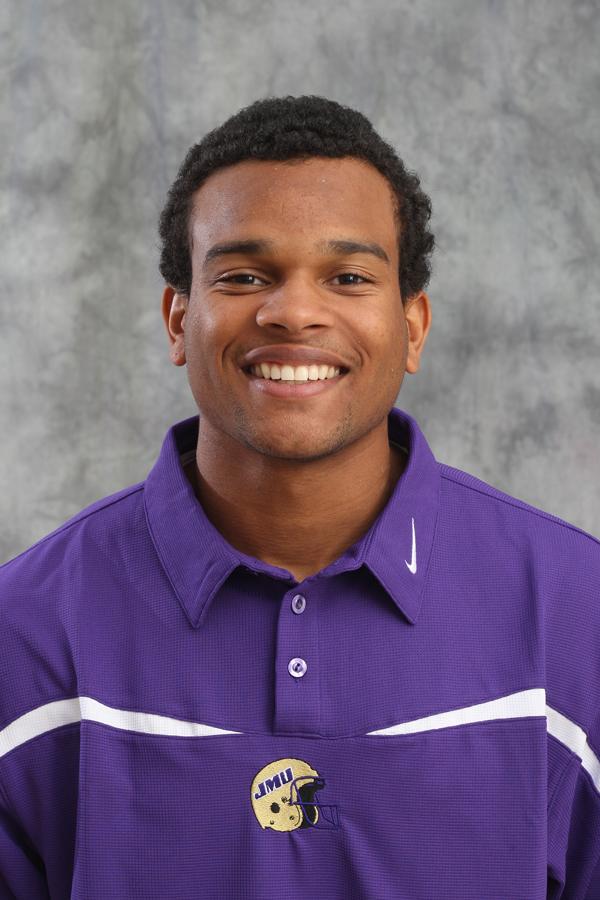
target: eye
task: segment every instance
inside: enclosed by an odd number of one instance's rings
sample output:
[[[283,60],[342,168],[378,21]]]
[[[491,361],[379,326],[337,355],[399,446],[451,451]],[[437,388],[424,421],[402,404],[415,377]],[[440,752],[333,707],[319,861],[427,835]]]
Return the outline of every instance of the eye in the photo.
[[[235,279],[242,278],[258,278],[258,275],[253,275],[249,272],[241,272],[237,275],[228,275],[217,279],[217,284],[221,281],[230,281],[239,284],[241,283]],[[341,275],[336,275],[335,278],[358,278],[362,281],[370,283],[370,279],[358,274],[358,272],[342,272]],[[357,281],[352,281],[350,282],[344,282],[348,285],[361,283]],[[255,287],[255,285],[248,281],[244,282],[249,287]],[[259,282],[264,279],[259,278]]]
[[[219,278],[216,282],[230,282],[241,283],[250,286],[255,286],[251,281],[247,281],[243,282],[236,281],[236,279],[256,279],[259,277],[250,273],[240,273],[238,274]]]
[[[344,278],[351,277],[349,278],[359,279],[364,282],[369,282],[370,280],[359,274],[354,272],[346,272],[334,277],[337,278]],[[357,284],[360,282],[354,281],[352,282],[344,282],[348,285]]]

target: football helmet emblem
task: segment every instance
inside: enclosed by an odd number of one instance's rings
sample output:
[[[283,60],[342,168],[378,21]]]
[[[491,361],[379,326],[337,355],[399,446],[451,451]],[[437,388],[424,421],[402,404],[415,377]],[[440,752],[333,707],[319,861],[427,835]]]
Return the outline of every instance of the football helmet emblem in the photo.
[[[314,768],[304,761],[296,758],[282,758],[268,764],[257,773],[253,780],[251,788],[251,801],[256,818],[263,829],[269,828],[276,831],[287,832],[300,828],[338,829],[340,825],[337,806],[324,804],[319,801],[317,794],[325,785],[325,781]]]

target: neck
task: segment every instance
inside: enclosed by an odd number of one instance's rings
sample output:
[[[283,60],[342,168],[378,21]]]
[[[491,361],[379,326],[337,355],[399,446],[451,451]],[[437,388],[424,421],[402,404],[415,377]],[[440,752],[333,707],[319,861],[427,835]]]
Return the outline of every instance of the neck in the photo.
[[[405,466],[404,452],[389,444],[386,418],[380,426],[342,450],[309,463],[273,458],[249,449],[225,435],[203,426],[201,417],[196,459],[186,469],[186,473],[208,518],[232,546],[246,554],[289,571],[298,582],[320,570],[336,559],[368,530],[388,501]]]

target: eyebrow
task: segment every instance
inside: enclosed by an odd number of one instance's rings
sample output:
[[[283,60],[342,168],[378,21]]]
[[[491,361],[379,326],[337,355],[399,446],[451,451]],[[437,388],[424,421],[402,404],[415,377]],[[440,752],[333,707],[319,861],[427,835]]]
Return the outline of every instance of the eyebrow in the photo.
[[[251,239],[218,243],[209,248],[205,256],[203,264],[204,269],[213,260],[224,255],[239,254],[258,255],[266,253],[275,249],[275,245],[273,241],[262,239]],[[323,254],[330,253],[341,255],[348,255],[362,253],[371,254],[390,265],[390,261],[387,253],[379,244],[372,242],[361,242],[349,239],[340,238],[320,242],[316,246]]]

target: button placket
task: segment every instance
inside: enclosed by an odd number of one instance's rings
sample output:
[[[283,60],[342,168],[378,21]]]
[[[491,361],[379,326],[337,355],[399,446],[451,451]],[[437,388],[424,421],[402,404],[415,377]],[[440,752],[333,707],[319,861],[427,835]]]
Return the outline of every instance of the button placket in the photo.
[[[288,670],[291,675],[296,678],[302,677],[307,672],[307,664],[305,660],[299,657],[294,657],[288,664]],[[306,600],[304,596],[300,594],[296,594],[292,599],[291,605],[292,609],[295,614],[300,614],[306,609]]]
[[[274,728],[284,731],[318,732],[320,720],[320,691],[318,650],[319,644],[317,608],[310,607],[314,615],[302,615],[307,611],[308,599],[299,584],[287,594],[280,610],[275,667],[275,701]]]

